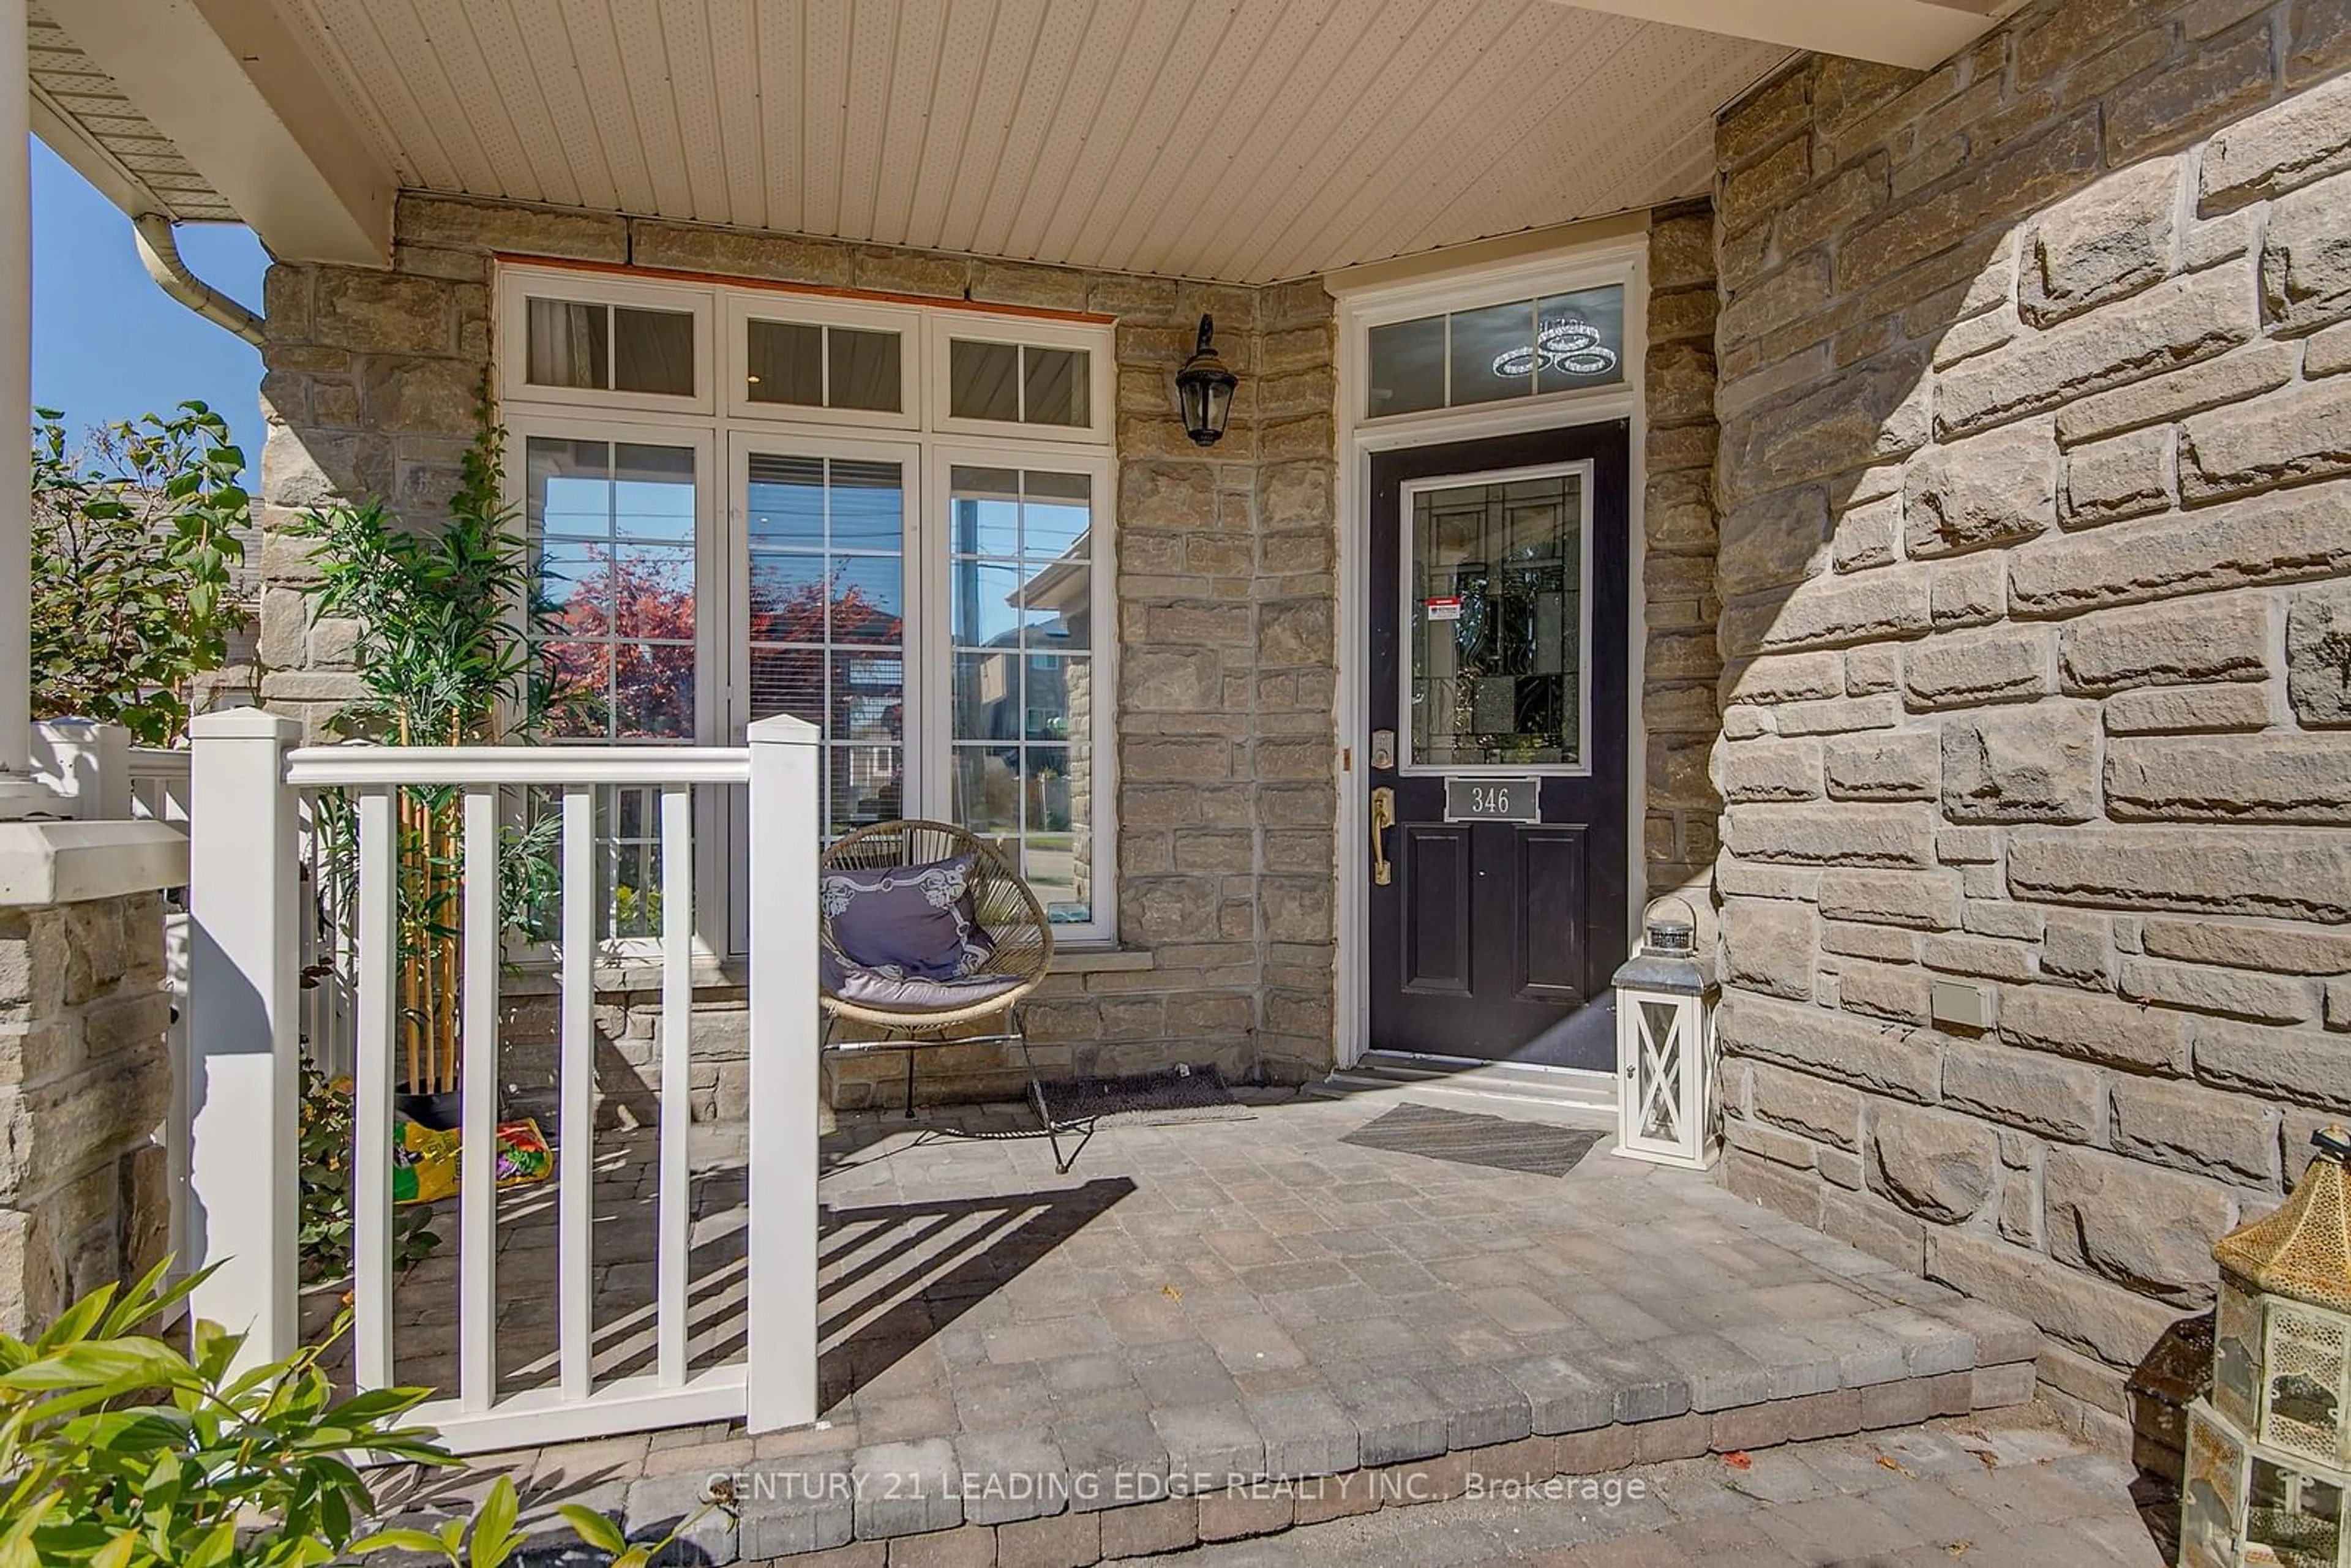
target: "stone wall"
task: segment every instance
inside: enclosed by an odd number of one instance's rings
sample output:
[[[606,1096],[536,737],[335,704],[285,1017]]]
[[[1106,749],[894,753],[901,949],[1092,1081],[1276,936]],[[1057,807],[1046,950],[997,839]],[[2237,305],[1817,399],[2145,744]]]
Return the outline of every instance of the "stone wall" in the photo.
[[[163,910],[159,894],[142,893],[68,904],[0,909],[0,1333],[24,1337],[44,1326],[71,1300],[105,1283],[135,1278],[162,1258],[167,1244],[169,1213],[164,1152],[155,1137],[170,1103],[171,1071],[165,1042],[170,1004],[164,990]]]
[[[1645,382],[1647,423],[1643,555],[1644,657],[1640,671],[1647,781],[1644,858],[1648,899],[1682,893],[1702,922],[1710,917],[1710,884],[1721,802],[1710,776],[1709,758],[1719,729],[1717,688],[1722,667],[1717,645],[1716,528],[1711,488],[1717,452],[1715,334],[1718,305],[1711,211],[1704,203],[1657,212],[1649,233],[1648,337]]]
[[[2052,1336],[2043,1382],[2085,1426],[2118,1432],[2126,1372],[2212,1291],[2212,1239],[2275,1203],[2305,1160],[2311,1128],[2351,1105],[2351,16],[2330,0],[2039,0],[1962,57],[1927,75],[1810,58],[1725,115],[1719,131],[1719,393],[1725,838],[1720,862],[1730,1186],[1886,1257],[2034,1317]],[[1986,998],[1989,1027],[1938,1026],[1930,987],[1946,980]]]
[[[392,272],[280,264],[268,274],[264,383],[262,692],[267,706],[318,725],[354,695],[349,625],[310,624],[298,584],[307,568],[284,527],[301,508],[335,497],[381,497],[412,519],[435,516],[454,488],[491,350],[490,273],[494,254],[646,266],[725,276],[1110,314],[1117,319],[1119,922],[1122,945],[1149,956],[1057,976],[1029,1013],[1044,1071],[1126,1072],[1179,1061],[1299,1082],[1331,1066],[1333,618],[1333,309],[1319,284],[1242,289],[632,219],[408,196],[401,203]],[[1172,379],[1204,310],[1216,315],[1219,350],[1242,379],[1227,439],[1205,452],[1188,442],[1175,413]],[[942,1094],[1000,1094],[1020,1082],[993,1047],[926,1059],[925,1080]],[[651,1056],[649,1020],[616,995],[608,1040],[631,1062]],[[843,1103],[862,1103],[897,1063],[848,1067],[835,1090]]]

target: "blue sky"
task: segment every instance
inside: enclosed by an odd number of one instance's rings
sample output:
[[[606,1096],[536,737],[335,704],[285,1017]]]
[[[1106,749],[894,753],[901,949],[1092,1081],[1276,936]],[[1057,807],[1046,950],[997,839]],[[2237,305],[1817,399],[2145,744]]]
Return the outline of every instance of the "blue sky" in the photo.
[[[36,138],[32,144],[33,392],[35,406],[59,408],[74,428],[169,410],[183,399],[206,401],[229,421],[250,464],[257,463],[263,427],[256,402],[261,365],[257,350],[169,298],[147,275],[138,256],[129,219]],[[189,225],[180,230],[181,253],[198,276],[258,311],[266,257],[257,241],[243,226]]]

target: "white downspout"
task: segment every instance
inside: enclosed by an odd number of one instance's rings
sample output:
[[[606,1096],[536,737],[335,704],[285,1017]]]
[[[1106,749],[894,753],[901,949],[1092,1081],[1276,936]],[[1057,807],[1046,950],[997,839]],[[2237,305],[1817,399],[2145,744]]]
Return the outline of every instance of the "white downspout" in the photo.
[[[30,768],[30,500],[31,345],[29,97],[26,0],[0,0],[0,820],[61,813],[65,804],[36,781]]]
[[[263,318],[197,277],[179,255],[172,221],[160,214],[146,214],[132,220],[140,256],[149,273],[167,295],[199,315],[258,348],[266,344]]]

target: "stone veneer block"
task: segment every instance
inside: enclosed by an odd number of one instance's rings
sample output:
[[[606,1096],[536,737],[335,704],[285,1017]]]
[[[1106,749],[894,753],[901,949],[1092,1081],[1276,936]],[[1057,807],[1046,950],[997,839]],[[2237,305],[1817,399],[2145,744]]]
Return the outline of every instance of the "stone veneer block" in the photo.
[[[172,1202],[162,1148],[153,1136],[171,1103],[172,1069],[165,1044],[172,1006],[165,989],[165,913],[159,890],[185,883],[188,862],[185,836],[157,822],[63,821],[0,823],[0,1333],[29,1338],[75,1299],[103,1284],[141,1276],[164,1254]]]
[[[2034,1319],[2056,1345],[2042,1370],[2068,1398],[2120,1410],[2123,1377],[2210,1281],[2206,1248],[2239,1215],[2275,1202],[2309,1124],[2351,1107],[2351,1060],[2328,1000],[2351,920],[2351,793],[2329,732],[2351,725],[2351,538],[2342,522],[2351,470],[2338,371],[2351,362],[2351,143],[2339,47],[2306,42],[2311,6],[2241,6],[2181,30],[2154,8],[2035,0],[1941,72],[1879,86],[1844,61],[1808,60],[1726,114],[1718,131],[1720,394],[1726,736],[1716,764],[1731,800],[1718,875],[1730,1187]],[[1848,691],[1786,693],[1740,672],[1746,655],[1819,649],[1845,661]],[[1925,1030],[1908,1021],[1930,973],[1981,983],[1991,1028]],[[1946,1404],[2008,1403],[2032,1392],[2033,1348],[2018,1344],[1981,1360]],[[1917,800],[1933,857],[1911,860],[1884,817],[1885,800]],[[1897,1384],[1862,1412],[1871,1425],[1927,1411],[1927,1398]],[[1718,1419],[1717,1437],[1778,1437],[1789,1425],[1738,1411]],[[1794,752],[1769,749],[1826,734],[1818,796]],[[1884,561],[1889,471],[1901,497],[1901,549]],[[1861,726],[1828,728],[1805,705],[1841,697]],[[1868,710],[1893,668],[1900,711]],[[1906,577],[1926,570],[1924,617]]]

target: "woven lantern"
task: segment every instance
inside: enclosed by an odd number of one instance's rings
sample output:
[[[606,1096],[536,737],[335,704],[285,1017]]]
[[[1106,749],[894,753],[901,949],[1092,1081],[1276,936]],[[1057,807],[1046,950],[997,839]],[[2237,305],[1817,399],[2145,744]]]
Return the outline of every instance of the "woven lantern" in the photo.
[[[2313,1136],[2316,1153],[2286,1205],[2220,1239],[2212,1251],[2220,1270],[2211,1391],[2190,1406],[2180,1563],[2183,1568],[2251,1564],[2301,1568],[2351,1568],[2351,1529],[2346,1529],[2346,1500],[2351,1494],[2351,1134],[2335,1125]]]

